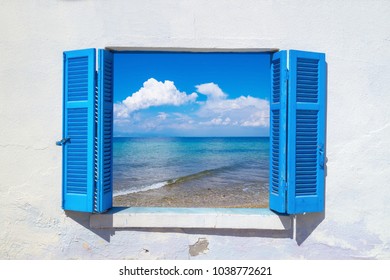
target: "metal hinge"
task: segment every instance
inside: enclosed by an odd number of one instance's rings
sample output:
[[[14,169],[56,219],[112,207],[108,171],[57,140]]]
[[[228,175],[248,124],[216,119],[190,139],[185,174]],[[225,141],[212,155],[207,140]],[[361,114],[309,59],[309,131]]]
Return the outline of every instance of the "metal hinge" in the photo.
[[[319,160],[319,164],[322,169],[324,169],[325,161],[324,148],[323,144],[319,144],[321,145],[318,145]]]
[[[69,139],[71,138],[64,138],[58,141],[56,141],[56,145],[58,146],[62,146],[71,140]]]

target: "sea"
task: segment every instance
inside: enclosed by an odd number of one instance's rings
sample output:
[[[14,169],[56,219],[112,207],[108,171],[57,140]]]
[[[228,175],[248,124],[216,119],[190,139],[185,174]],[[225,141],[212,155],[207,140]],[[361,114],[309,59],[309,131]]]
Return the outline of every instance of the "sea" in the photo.
[[[263,137],[153,137],[147,138],[115,137],[113,141],[113,183],[114,197],[124,195],[137,193],[141,195],[145,192],[165,188],[174,185],[178,193],[189,195],[197,193],[201,190],[208,190],[213,192],[204,192],[206,199],[212,204],[213,198],[209,193],[234,193],[234,204],[239,204],[241,194],[246,197],[257,197],[264,201],[268,200],[269,164],[269,137]]]

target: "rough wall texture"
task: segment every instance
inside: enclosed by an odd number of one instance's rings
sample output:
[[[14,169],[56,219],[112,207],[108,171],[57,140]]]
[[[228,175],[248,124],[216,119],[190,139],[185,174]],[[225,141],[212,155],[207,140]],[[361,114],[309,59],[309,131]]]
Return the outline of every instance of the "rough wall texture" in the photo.
[[[102,258],[157,259],[313,259],[390,258],[390,184],[390,109],[390,54],[390,1],[318,1],[256,0],[234,1],[179,0],[111,1],[2,1],[0,12],[0,250],[0,259],[98,259]],[[88,228],[88,216],[63,212],[60,207],[61,165],[61,149],[53,144],[61,137],[62,91],[62,51],[92,47],[101,48],[110,45],[160,47],[244,48],[257,47],[276,47],[282,49],[299,49],[326,52],[328,65],[328,99],[326,213],[298,217],[293,231],[285,233],[258,231],[147,229],[95,231]],[[208,248],[196,249],[200,239]]]

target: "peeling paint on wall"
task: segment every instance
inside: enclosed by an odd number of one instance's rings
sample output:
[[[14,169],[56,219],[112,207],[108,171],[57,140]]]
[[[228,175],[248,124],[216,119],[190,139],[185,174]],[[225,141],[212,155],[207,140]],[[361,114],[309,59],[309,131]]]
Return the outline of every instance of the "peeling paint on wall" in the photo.
[[[189,252],[190,256],[197,256],[200,254],[205,254],[209,251],[208,247],[209,243],[207,239],[205,238],[199,238],[197,242],[195,244],[191,245],[189,245]]]

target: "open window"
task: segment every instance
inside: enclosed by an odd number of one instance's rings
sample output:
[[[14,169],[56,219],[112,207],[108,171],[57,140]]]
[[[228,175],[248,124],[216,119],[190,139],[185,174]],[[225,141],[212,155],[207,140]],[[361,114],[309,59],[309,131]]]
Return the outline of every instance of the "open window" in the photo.
[[[114,127],[113,150],[113,206],[118,207],[233,208],[268,208],[269,162],[269,113],[271,52],[211,52],[121,51],[114,53]]]
[[[272,56],[271,69],[270,130],[270,176],[269,181],[270,209],[283,214],[291,214],[322,211],[324,207],[324,174],[325,140],[326,67],[324,54],[291,50],[274,52]],[[96,53],[95,49],[64,52],[63,139],[56,144],[63,146],[63,209],[77,211],[102,213],[112,207],[113,186],[112,182],[113,150],[113,53],[109,50],[98,50],[98,70],[96,71]]]

